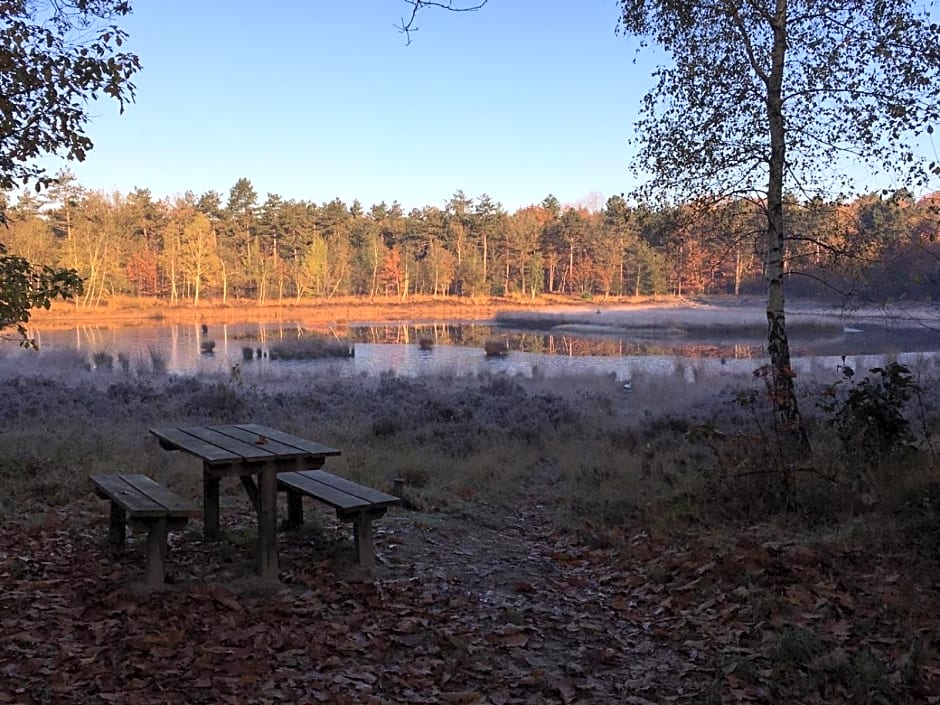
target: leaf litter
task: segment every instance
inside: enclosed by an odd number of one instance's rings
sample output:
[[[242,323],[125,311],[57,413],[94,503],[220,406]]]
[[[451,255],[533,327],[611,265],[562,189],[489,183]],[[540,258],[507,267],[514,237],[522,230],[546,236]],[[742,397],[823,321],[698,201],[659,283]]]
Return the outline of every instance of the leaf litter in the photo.
[[[250,579],[253,522],[247,505],[225,513],[227,542],[202,543],[199,524],[171,538],[169,589],[147,595],[133,587],[143,565],[143,542],[136,538],[120,561],[107,556],[105,519],[76,505],[50,514],[40,523],[7,522],[0,527],[0,703],[115,703],[121,705],[160,703],[558,703],[825,703],[940,702],[940,589],[936,571],[913,575],[903,555],[873,555],[850,541],[823,543],[780,539],[771,528],[706,532],[668,538],[608,529],[601,538],[556,529],[548,520],[545,504],[530,497],[513,512],[477,501],[469,511],[442,514],[395,511],[376,524],[378,567],[373,579],[365,581],[349,563],[348,527],[319,512],[321,529],[279,534],[283,584],[262,590]]]

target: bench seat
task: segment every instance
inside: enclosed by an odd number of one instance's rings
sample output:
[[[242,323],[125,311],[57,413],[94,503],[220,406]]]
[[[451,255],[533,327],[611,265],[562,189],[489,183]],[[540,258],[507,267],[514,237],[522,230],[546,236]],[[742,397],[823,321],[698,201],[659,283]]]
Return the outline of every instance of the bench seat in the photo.
[[[126,538],[125,524],[145,528],[148,532],[147,561],[144,580],[148,588],[160,588],[164,583],[168,531],[182,529],[190,518],[200,518],[203,512],[193,503],[180,497],[145,475],[137,474],[117,474],[113,475],[90,475],[89,479],[99,497],[110,500],[110,521],[109,542],[113,553],[120,554],[123,550]]]
[[[339,520],[353,522],[357,563],[366,568],[372,568],[375,561],[371,522],[385,514],[388,507],[400,503],[398,497],[370,488],[321,470],[302,471],[282,473],[277,476],[279,489],[287,493],[288,505],[288,527],[296,527],[303,523],[302,496],[309,496],[336,509]]]

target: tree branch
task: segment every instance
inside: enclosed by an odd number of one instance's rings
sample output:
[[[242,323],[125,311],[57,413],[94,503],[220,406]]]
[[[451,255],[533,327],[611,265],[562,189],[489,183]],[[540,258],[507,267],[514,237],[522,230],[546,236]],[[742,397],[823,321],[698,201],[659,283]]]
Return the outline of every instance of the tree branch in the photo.
[[[399,31],[406,35],[406,44],[410,46],[411,40],[411,33],[419,30],[419,28],[415,23],[416,17],[419,11],[424,8],[431,7],[439,8],[452,12],[474,12],[485,6],[489,0],[479,0],[476,4],[470,5],[455,5],[453,0],[442,1],[424,0],[404,0],[411,8],[410,16],[401,18],[401,24],[395,26]]]

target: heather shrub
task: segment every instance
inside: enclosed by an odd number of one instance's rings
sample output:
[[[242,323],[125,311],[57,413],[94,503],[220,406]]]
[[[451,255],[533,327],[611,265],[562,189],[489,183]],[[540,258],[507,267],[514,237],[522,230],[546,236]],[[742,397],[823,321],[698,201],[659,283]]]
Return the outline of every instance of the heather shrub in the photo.
[[[389,488],[396,477],[405,480],[414,507],[444,509],[476,501],[512,506],[513,498],[536,487],[554,519],[564,525],[637,523],[660,531],[707,522],[759,519],[784,510],[825,517],[844,511],[870,511],[872,506],[857,490],[829,479],[842,460],[842,444],[823,411],[809,403],[826,385],[800,380],[814,455],[781,476],[771,410],[757,381],[728,374],[691,383],[674,375],[634,375],[631,391],[612,375],[525,378],[496,374],[410,378],[390,375],[341,378],[327,371],[252,378],[251,385],[232,375],[166,376],[100,375],[83,368],[58,377],[8,372],[2,381],[6,392],[0,399],[0,477],[6,493],[2,511],[50,506],[87,494],[86,474],[130,469],[150,474],[188,495],[199,497],[199,468],[180,454],[161,452],[147,428],[176,423],[225,423],[245,421],[273,426],[339,448],[343,455],[328,460],[326,468],[380,488]],[[937,425],[936,391],[922,382],[921,419],[905,428],[922,439]],[[923,462],[918,472],[908,473],[897,503],[907,502],[932,466]],[[227,483],[227,491],[239,493],[238,483]],[[897,455],[891,462],[909,463],[907,456]],[[929,512],[925,511],[924,526],[932,526]]]

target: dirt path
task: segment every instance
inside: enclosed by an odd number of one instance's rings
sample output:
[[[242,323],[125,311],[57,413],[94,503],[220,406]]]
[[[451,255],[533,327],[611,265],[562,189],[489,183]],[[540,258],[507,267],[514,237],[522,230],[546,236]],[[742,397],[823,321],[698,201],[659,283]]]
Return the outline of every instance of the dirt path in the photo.
[[[625,703],[680,702],[685,676],[695,671],[695,665],[651,636],[641,623],[624,619],[615,607],[620,594],[610,588],[610,573],[598,568],[597,557],[549,527],[547,497],[532,489],[520,499],[512,515],[497,507],[474,503],[473,510],[441,517],[400,514],[391,518],[383,532],[381,552],[385,563],[386,581],[419,579],[437,585],[439,592],[457,591],[471,598],[475,619],[482,631],[477,647],[486,650],[503,647],[506,657],[493,659],[493,677],[505,683],[517,683],[518,687],[504,691],[508,702]],[[545,699],[531,695],[531,687],[538,685]]]

